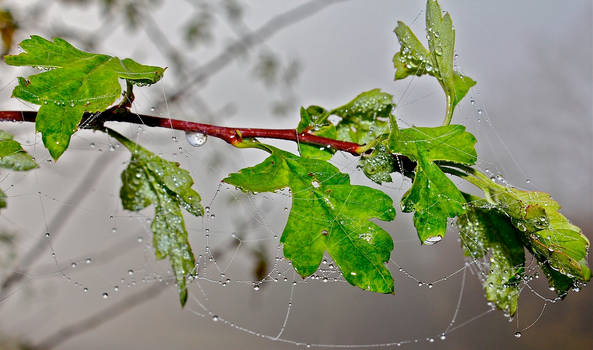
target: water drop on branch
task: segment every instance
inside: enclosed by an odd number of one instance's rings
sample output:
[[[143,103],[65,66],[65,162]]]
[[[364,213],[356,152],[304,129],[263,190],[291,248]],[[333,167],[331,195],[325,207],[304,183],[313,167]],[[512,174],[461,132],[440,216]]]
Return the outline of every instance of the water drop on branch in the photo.
[[[195,147],[199,147],[205,144],[207,140],[207,135],[204,134],[199,132],[186,132],[186,137],[187,141],[191,146]]]

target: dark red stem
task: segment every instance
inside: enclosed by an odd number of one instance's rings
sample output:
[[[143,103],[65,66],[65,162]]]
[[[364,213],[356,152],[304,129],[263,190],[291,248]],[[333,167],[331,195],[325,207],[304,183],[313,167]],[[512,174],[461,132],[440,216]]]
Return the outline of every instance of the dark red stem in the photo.
[[[185,131],[190,132],[199,132],[214,137],[219,138],[231,144],[239,143],[243,138],[267,138],[280,139],[319,145],[337,150],[348,152],[355,155],[360,155],[361,149],[361,145],[356,143],[343,141],[317,136],[307,132],[297,133],[295,129],[277,129],[243,128],[226,127],[180,120],[132,113],[126,109],[112,109],[101,113],[100,115],[85,113],[80,124],[82,126],[94,124],[98,121],[103,122],[111,121],[132,123],[144,125],[152,127],[160,127]],[[37,115],[37,111],[0,111],[0,121],[21,121],[34,122]]]

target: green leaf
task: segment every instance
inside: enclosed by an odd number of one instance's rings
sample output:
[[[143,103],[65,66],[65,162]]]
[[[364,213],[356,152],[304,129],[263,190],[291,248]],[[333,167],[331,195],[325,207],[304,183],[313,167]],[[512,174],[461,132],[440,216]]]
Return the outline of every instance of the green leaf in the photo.
[[[395,75],[396,80],[402,79],[412,75],[420,76],[426,74],[434,76],[439,82],[446,96],[447,107],[444,125],[449,125],[456,106],[467,93],[470,88],[476,84],[474,80],[453,70],[454,56],[455,34],[449,13],[443,15],[437,0],[428,0],[426,6],[426,27],[429,50],[425,47],[413,33],[409,27],[402,22],[398,22],[395,32],[402,49],[394,55],[393,62],[396,70]]]
[[[39,167],[30,155],[24,151],[21,145],[17,141],[13,140],[13,135],[0,129],[0,167],[10,169],[17,171],[24,171]]]
[[[339,140],[365,144],[375,140],[379,136],[388,132],[388,128],[387,119],[395,106],[392,95],[380,91],[380,89],[374,89],[360,94],[348,103],[340,107],[334,109],[329,113],[343,118],[336,124],[337,136]]]
[[[525,245],[537,259],[547,276],[551,276],[550,285],[556,288],[557,292],[562,295],[569,288],[559,287],[568,285],[566,278],[571,280],[570,287],[578,281],[585,282],[591,279],[591,271],[587,263],[587,255],[590,244],[588,239],[582,233],[580,228],[570,223],[568,219],[559,212],[560,207],[558,203],[551,198],[549,194],[542,192],[525,191],[510,187],[495,185],[489,194],[494,202],[498,203],[500,209],[508,215],[521,233],[521,237]],[[566,277],[562,279],[559,274]]]
[[[420,76],[426,74],[430,74],[434,69],[432,59],[429,52],[419,40],[407,25],[398,20],[398,24],[394,31],[399,41],[401,48],[401,50],[394,55],[393,60],[395,70],[395,80],[403,79],[411,75]]]
[[[337,134],[336,129],[334,125],[330,123],[318,124],[317,121],[327,115],[327,111],[321,107],[317,106],[310,106],[306,109],[301,106],[301,119],[297,128],[297,132],[300,133],[307,131],[315,135],[328,138],[337,139]],[[329,160],[336,151],[330,147],[324,147],[316,145],[311,145],[299,142],[298,145],[299,152],[302,157],[314,159]]]
[[[263,148],[272,154],[260,164],[230,175],[222,181],[236,186],[245,191],[267,192],[289,187],[292,193],[292,208],[280,242],[284,243],[284,256],[291,260],[294,268],[303,278],[312,274],[318,269],[325,251],[332,257],[348,282],[363,289],[383,293],[393,293],[393,277],[384,264],[388,261],[393,247],[393,242],[389,234],[369,219],[374,218],[389,221],[394,220],[395,212],[391,198],[382,192],[368,187],[351,185],[348,176],[326,161],[303,158],[267,145],[258,144],[254,147]]]
[[[448,161],[470,165],[476,162],[477,156],[475,149],[476,138],[460,125],[450,125],[438,127],[415,127],[396,131],[393,127],[389,140],[390,152],[402,154],[409,157],[417,162],[416,172],[412,186],[402,197],[401,205],[404,212],[414,212],[414,224],[418,232],[420,240],[423,244],[433,244],[441,240],[446,232],[448,219],[465,213],[464,205],[466,201],[454,183],[444,174],[434,161]]]
[[[378,89],[372,89],[372,90],[361,93],[348,103],[332,110],[331,114],[339,116],[345,119],[352,119],[375,120],[378,118],[387,118],[390,114],[394,106],[393,100],[393,96]]]
[[[380,184],[383,182],[391,182],[392,179],[390,174],[396,171],[395,162],[394,157],[386,144],[380,143],[374,149],[370,155],[362,155],[359,161],[359,165],[362,169],[364,174],[370,179],[376,183]]]
[[[109,130],[109,134],[115,137],[131,151],[132,157],[128,166],[121,175],[122,185],[120,192],[123,207],[128,210],[138,211],[152,204],[155,204],[155,215],[151,227],[153,234],[153,243],[157,259],[163,259],[168,256],[176,278],[180,302],[183,307],[187,299],[186,277],[194,272],[195,260],[188,239],[181,208],[196,216],[201,216],[203,212],[199,194],[192,189],[193,181],[188,171],[180,168],[178,164],[163,159],[132,142],[116,132]]]
[[[43,142],[56,161],[68,147],[71,136],[77,129],[84,112],[98,112],[103,111],[117,100],[121,93],[119,78],[125,79],[131,83],[138,85],[154,84],[163,76],[164,68],[142,65],[130,59],[121,59],[107,55],[88,53],[79,50],[64,40],[59,38],[49,41],[39,36],[32,36],[19,44],[25,52],[12,56],[5,56],[5,62],[10,65],[19,66],[33,66],[47,71],[24,78],[18,78],[19,83],[12,92],[13,96],[41,106],[36,119],[36,130],[42,133]]]
[[[447,229],[447,220],[465,212],[465,200],[460,192],[455,185],[441,170],[435,163],[429,162],[422,159],[417,163],[416,174],[412,186],[403,196],[401,202],[402,211],[407,212],[414,212],[414,224],[417,230],[420,241],[424,244],[430,245],[439,242],[445,234]]]
[[[516,313],[520,290],[520,282],[524,272],[525,255],[523,246],[519,238],[520,234],[510,221],[508,217],[484,201],[471,196],[468,200],[469,207],[466,213],[458,217],[457,224],[459,228],[461,241],[467,256],[477,259],[482,259],[478,266],[486,276],[483,280],[483,287],[485,291],[487,300],[492,302],[500,309],[512,316]]]
[[[428,161],[448,161],[470,165],[474,164],[478,158],[475,149],[476,138],[470,133],[466,131],[464,126],[460,125],[447,125],[449,126],[429,127],[414,127],[399,130],[399,136],[390,138],[390,147],[393,152],[403,154],[415,160],[422,158]]]

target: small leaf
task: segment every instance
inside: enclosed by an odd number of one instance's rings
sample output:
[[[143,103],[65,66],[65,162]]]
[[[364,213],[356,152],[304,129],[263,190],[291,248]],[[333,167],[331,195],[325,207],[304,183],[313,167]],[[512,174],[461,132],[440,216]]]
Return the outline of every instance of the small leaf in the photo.
[[[383,182],[391,182],[392,179],[390,174],[396,171],[395,162],[391,152],[387,146],[381,143],[376,146],[371,154],[361,156],[359,163],[359,167],[361,167],[365,175],[374,182],[380,184]]]
[[[392,240],[388,233],[368,219],[375,218],[390,221],[394,219],[395,212],[391,198],[382,192],[368,187],[351,185],[348,176],[326,161],[302,158],[270,146],[258,144],[258,148],[265,148],[272,155],[261,163],[253,167],[243,169],[238,173],[232,174],[222,181],[236,186],[245,191],[267,192],[289,187],[292,193],[292,208],[280,242],[284,243],[284,256],[292,261],[292,265],[303,278],[312,275],[318,268],[326,250],[333,259],[348,282],[363,289],[383,293],[393,293],[393,279],[389,271],[384,265],[389,259],[393,244]]]
[[[393,100],[393,96],[378,89],[374,89],[369,91],[361,93],[348,103],[331,111],[331,114],[339,116],[345,119],[352,119],[375,120],[378,118],[387,118],[390,114],[394,106]]]
[[[394,66],[396,70],[395,75],[396,80],[402,79],[412,75],[420,76],[426,74],[434,76],[439,82],[446,96],[447,105],[445,125],[449,124],[456,106],[476,82],[470,78],[453,70],[454,56],[455,34],[450,16],[447,12],[443,17],[440,6],[436,0],[428,0],[426,6],[426,27],[429,50],[425,47],[413,33],[409,27],[402,22],[398,22],[395,32],[401,47],[400,51],[396,53],[393,59]]]
[[[375,140],[379,136],[388,132],[388,127],[387,120],[395,106],[392,95],[380,91],[380,89],[374,89],[360,94],[348,103],[331,111],[329,113],[343,118],[336,124],[337,136],[339,140],[365,144]]]
[[[13,137],[10,133],[0,130],[0,167],[10,169],[17,171],[24,171],[39,167],[30,155],[24,151],[22,147],[18,142],[13,140]]]
[[[398,24],[394,31],[399,41],[401,48],[401,50],[394,55],[393,60],[394,66],[396,70],[395,75],[396,80],[402,79],[412,75],[420,76],[426,74],[430,74],[434,69],[432,59],[429,52],[419,40],[407,25],[398,20]]]
[[[407,212],[414,212],[414,224],[417,230],[420,241],[424,244],[433,244],[439,241],[445,235],[447,228],[447,220],[465,212],[464,206],[465,200],[460,192],[455,185],[440,169],[435,163],[426,161],[422,158],[417,164],[416,173],[412,186],[404,195],[401,201],[402,211]]]
[[[457,223],[462,244],[467,255],[475,259],[482,259],[482,263],[478,265],[488,269],[483,284],[487,300],[492,302],[500,309],[512,316],[516,313],[520,290],[520,282],[524,272],[525,255],[518,231],[512,224],[507,216],[493,208],[486,201],[467,195],[469,207],[466,214],[459,216]]]
[[[315,135],[328,138],[336,139],[337,135],[336,129],[334,125],[330,123],[319,125],[316,121],[323,117],[327,114],[327,111],[321,107],[317,106],[310,106],[306,109],[301,106],[301,119],[297,128],[297,133],[308,131]],[[315,145],[304,144],[299,142],[298,145],[299,152],[302,157],[307,158],[325,160],[329,160],[336,151],[330,147],[326,147]]]
[[[180,168],[177,163],[166,161],[115,132],[110,129],[109,134],[115,137],[132,152],[132,157],[128,166],[121,175],[122,187],[120,191],[120,197],[124,208],[133,211],[138,211],[152,204],[155,204],[155,216],[151,226],[153,233],[153,243],[157,259],[163,259],[168,256],[177,282],[178,291],[181,305],[185,304],[187,297],[186,277],[194,271],[195,259],[192,252],[180,207],[184,208],[193,215],[201,216],[203,212],[199,194],[192,189],[193,181],[188,171]]]
[[[13,96],[41,106],[36,119],[36,130],[42,133],[43,142],[56,161],[68,147],[71,136],[76,130],[84,112],[101,112],[114,103],[121,93],[119,77],[137,85],[155,84],[163,75],[165,69],[158,67],[141,65],[130,59],[121,59],[106,55],[88,53],[79,50],[64,40],[56,38],[52,42],[38,36],[34,36],[19,43],[25,52],[18,55],[4,57],[7,64],[17,66],[32,66],[47,70],[39,74],[29,76],[28,80],[23,78],[18,79],[19,83],[13,91]]]
[[[414,127],[397,131],[397,128],[393,128],[389,137],[390,152],[402,154],[409,157],[417,162],[416,172],[412,186],[402,197],[402,209],[405,213],[414,211],[414,224],[418,232],[420,240],[423,244],[432,244],[440,241],[446,232],[448,219],[465,213],[464,205],[466,201],[454,183],[444,174],[434,161],[448,161],[470,165],[476,162],[477,156],[475,149],[476,138],[470,133],[465,131],[465,127],[458,124],[438,127]]]

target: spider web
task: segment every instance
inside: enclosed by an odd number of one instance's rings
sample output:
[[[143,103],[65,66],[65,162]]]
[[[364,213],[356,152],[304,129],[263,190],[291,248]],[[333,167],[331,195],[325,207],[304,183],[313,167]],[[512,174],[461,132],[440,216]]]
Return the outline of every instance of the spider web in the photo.
[[[518,313],[510,320],[484,300],[481,282],[488,271],[487,261],[464,258],[454,224],[443,241],[434,246],[420,246],[410,215],[399,212],[394,223],[378,223],[392,234],[395,247],[388,265],[395,279],[396,296],[367,293],[349,285],[327,255],[315,275],[302,280],[283,256],[280,236],[292,205],[289,190],[251,195],[219,182],[229,173],[262,161],[267,155],[255,150],[236,150],[219,140],[211,139],[201,147],[189,146],[182,132],[131,125],[114,125],[117,129],[168,160],[178,161],[193,175],[207,213],[202,218],[184,217],[196,259],[197,277],[189,282],[190,297],[184,310],[179,309],[168,261],[155,261],[150,228],[153,208],[135,214],[122,210],[119,198],[119,175],[129,161],[129,153],[106,135],[83,130],[73,137],[72,145],[58,163],[52,163],[32,125],[4,125],[40,163],[41,168],[29,174],[6,173],[1,184],[9,199],[0,219],[9,241],[19,254],[17,259],[3,262],[7,270],[43,241],[40,260],[28,268],[23,280],[0,301],[3,316],[0,327],[5,334],[50,348],[119,348],[123,346],[153,348],[385,348],[405,346],[458,348],[463,344],[522,346],[533,330],[550,331],[558,309],[578,310],[579,304],[568,301],[557,307],[554,293],[549,291],[533,260],[527,260]],[[138,90],[133,112],[222,124],[283,127],[294,127],[294,117],[245,119],[241,116],[266,115],[265,107],[253,107],[251,103],[228,104],[228,86],[221,84],[179,101],[171,96],[176,89],[165,80],[161,86]],[[497,131],[476,89],[458,109],[455,120],[468,126],[481,143],[479,167],[498,181],[535,189],[540,175],[525,171]],[[416,116],[428,115],[426,125],[441,99],[440,92],[425,79],[411,79],[394,87],[386,84],[387,91],[393,91],[398,105],[395,112],[402,127],[421,124]],[[412,183],[395,172],[392,183],[376,186],[362,175],[353,156],[337,152],[330,162],[351,176],[351,183],[378,187],[397,201]],[[338,105],[365,88],[333,92],[326,105]],[[247,101],[255,94],[250,83],[234,82],[234,87]],[[221,80],[246,68],[240,65],[221,73]],[[296,145],[273,140],[273,144],[296,153]],[[513,159],[509,162],[488,161],[490,153]],[[7,99],[15,83],[13,79],[1,91]],[[34,106],[11,102],[17,108],[33,110]],[[584,316],[575,316],[575,324],[588,321]]]

